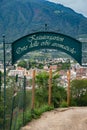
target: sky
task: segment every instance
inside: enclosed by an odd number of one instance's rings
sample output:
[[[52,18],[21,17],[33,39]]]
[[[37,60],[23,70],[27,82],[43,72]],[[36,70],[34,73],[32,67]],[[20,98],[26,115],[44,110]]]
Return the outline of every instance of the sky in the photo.
[[[69,7],[76,11],[77,13],[81,13],[82,14],[86,17],[87,17],[87,0],[47,0],[49,1],[62,4],[65,6]]]

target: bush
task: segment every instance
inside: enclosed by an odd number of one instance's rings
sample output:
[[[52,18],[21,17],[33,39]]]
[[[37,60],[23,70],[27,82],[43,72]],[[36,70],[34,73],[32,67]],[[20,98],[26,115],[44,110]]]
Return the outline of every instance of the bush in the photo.
[[[32,112],[32,118],[36,119],[40,117],[42,113],[46,112],[47,111],[53,110],[55,108],[52,106],[45,105],[43,106],[42,107],[38,109],[34,109]]]
[[[72,81],[71,84],[71,100],[74,101],[74,105],[81,106],[87,106],[87,79],[76,79]],[[73,101],[72,104],[70,105],[73,105]]]
[[[70,102],[70,106],[77,106],[77,102],[72,98]]]
[[[68,105],[66,101],[62,101],[60,105],[61,109],[62,108],[68,107]]]

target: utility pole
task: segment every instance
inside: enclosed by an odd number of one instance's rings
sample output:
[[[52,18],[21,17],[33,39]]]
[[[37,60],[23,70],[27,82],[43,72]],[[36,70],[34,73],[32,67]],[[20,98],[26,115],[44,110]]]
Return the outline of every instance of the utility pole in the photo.
[[[70,104],[70,77],[71,73],[70,72],[70,68],[67,72],[67,79],[68,83],[67,92],[67,103],[69,107]]]
[[[52,93],[52,69],[50,67],[49,76],[49,84],[48,97],[48,104],[50,107],[51,103]]]

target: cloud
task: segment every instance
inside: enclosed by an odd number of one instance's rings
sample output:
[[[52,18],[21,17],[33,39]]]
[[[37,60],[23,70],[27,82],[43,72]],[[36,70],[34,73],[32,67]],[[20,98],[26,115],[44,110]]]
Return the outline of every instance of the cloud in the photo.
[[[49,1],[57,3],[59,3],[63,4],[63,5],[71,8],[77,12],[82,14],[87,17],[87,0],[47,0]]]

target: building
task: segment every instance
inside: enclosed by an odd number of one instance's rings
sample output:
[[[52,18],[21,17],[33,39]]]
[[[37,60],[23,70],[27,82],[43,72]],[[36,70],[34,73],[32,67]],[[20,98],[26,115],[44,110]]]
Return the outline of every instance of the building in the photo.
[[[85,67],[79,67],[81,68],[77,68],[76,71],[76,78],[87,78],[87,68]]]

